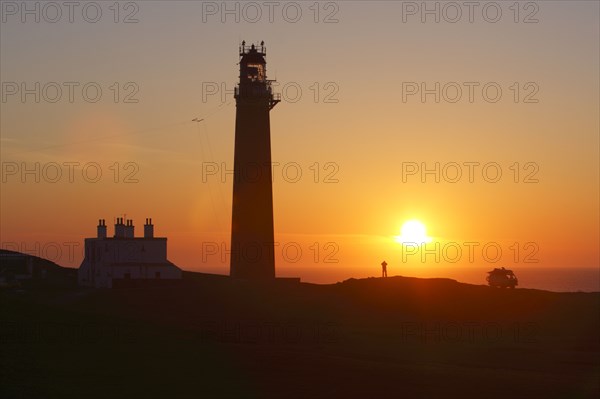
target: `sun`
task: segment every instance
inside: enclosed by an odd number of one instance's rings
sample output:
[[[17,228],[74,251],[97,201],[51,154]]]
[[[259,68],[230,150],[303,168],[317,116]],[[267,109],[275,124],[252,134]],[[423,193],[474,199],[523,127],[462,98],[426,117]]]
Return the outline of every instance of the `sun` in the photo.
[[[394,237],[396,241],[403,244],[422,244],[431,242],[432,238],[427,236],[426,232],[426,228],[424,224],[417,220],[409,220],[404,223],[401,228],[401,235]]]

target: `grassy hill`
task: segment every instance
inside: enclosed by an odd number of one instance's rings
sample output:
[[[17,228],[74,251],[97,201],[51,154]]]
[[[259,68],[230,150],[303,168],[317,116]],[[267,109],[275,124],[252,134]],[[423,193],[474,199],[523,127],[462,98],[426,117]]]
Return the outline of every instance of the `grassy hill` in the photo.
[[[29,288],[38,287],[55,287],[74,288],[76,284],[77,274],[77,270],[63,267],[49,260],[39,257],[23,253],[2,249],[0,249],[0,280],[11,285],[24,286]]]
[[[114,290],[87,290],[81,289],[4,291],[0,295],[0,308],[3,318],[0,397],[86,397],[293,398],[317,397],[324,398],[445,397],[468,398],[534,397],[547,398],[596,398],[600,392],[600,293],[558,293],[523,289],[507,290],[464,284],[448,279],[388,278],[352,279],[336,284],[253,284],[230,280],[226,277],[187,272],[179,286]]]

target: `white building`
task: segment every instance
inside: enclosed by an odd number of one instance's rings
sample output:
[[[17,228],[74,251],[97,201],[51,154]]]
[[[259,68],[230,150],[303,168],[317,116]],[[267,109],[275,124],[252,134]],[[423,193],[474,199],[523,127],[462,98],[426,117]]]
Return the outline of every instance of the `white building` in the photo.
[[[133,221],[128,219],[125,224],[123,218],[117,218],[114,235],[112,238],[107,237],[107,229],[105,220],[101,219],[97,227],[97,238],[85,238],[85,248],[84,259],[78,271],[78,283],[83,286],[87,286],[99,288],[111,288],[115,285],[162,284],[166,282],[158,280],[178,280],[182,278],[182,270],[167,260],[167,238],[161,237],[154,237],[154,227],[151,219],[146,219],[143,237],[135,237]]]

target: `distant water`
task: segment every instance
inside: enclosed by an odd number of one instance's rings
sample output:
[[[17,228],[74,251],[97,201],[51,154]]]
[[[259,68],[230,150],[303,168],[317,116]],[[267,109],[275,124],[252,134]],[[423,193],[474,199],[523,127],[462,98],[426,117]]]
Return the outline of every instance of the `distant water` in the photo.
[[[520,270],[518,274],[519,282],[519,286],[523,288],[532,288],[563,292],[581,291],[588,292],[600,292],[600,270],[587,268],[545,268],[543,269],[526,269]]]
[[[589,292],[600,292],[600,269],[596,268],[553,268],[533,267],[527,268],[511,267],[518,279],[519,283],[518,288],[528,288],[560,292],[574,292],[578,291]],[[447,277],[463,282],[473,284],[488,284],[485,280],[486,272],[494,268],[488,268],[488,270],[472,269],[462,269],[440,273],[436,277]],[[435,277],[432,275],[422,276],[425,277]]]

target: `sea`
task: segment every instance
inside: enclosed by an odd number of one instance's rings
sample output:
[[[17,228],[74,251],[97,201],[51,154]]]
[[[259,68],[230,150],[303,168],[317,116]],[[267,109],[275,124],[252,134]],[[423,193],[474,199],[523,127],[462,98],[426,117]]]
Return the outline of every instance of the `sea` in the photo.
[[[511,267],[518,279],[518,288],[527,288],[559,292],[600,292],[600,268],[595,268],[573,267],[568,268],[562,267]],[[488,274],[485,272],[493,269],[485,270],[478,268],[472,269],[461,268],[454,270],[439,271],[433,275],[428,273],[421,277],[442,277],[451,278],[461,282],[472,284],[487,284],[485,278]]]

